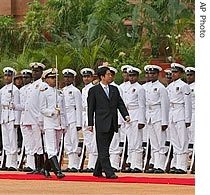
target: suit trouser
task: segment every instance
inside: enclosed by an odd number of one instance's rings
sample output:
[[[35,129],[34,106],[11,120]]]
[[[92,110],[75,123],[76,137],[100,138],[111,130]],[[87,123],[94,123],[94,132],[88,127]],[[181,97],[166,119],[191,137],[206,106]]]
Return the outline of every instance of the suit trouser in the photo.
[[[108,177],[114,174],[113,169],[112,169],[109,157],[109,148],[114,134],[113,130],[112,132],[103,133],[105,132],[97,132],[96,130],[96,140],[98,152],[98,158],[96,162],[94,173],[99,174],[101,174],[103,168],[103,170],[104,170],[107,177]]]

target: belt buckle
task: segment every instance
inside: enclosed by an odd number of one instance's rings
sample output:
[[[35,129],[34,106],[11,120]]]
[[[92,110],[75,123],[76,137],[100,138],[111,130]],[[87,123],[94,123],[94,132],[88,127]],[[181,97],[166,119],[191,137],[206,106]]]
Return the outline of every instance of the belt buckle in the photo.
[[[149,110],[152,110],[152,106],[150,104],[149,106]]]

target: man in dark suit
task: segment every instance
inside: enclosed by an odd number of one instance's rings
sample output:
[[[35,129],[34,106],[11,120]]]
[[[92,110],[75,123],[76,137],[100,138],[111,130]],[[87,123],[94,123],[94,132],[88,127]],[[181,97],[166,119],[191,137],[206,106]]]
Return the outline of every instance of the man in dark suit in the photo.
[[[88,127],[89,131],[93,131],[94,121],[95,121],[96,134],[96,138],[98,153],[98,159],[97,159],[93,176],[99,177],[103,177],[102,172],[102,168],[106,174],[106,178],[110,179],[114,179],[118,178],[113,171],[110,161],[109,156],[109,149],[114,133],[118,131],[118,108],[125,121],[129,122],[130,120],[129,114],[121,97],[118,88],[114,86],[110,85],[111,79],[112,76],[108,67],[103,67],[98,70],[98,76],[100,83],[89,90],[88,97],[87,102],[88,100]]]

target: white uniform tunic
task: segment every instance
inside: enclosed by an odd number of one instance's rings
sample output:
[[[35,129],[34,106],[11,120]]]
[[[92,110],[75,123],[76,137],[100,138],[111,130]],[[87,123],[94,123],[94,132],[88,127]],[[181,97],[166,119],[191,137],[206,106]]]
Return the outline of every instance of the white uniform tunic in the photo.
[[[11,83],[1,88],[0,93],[1,112],[1,116],[2,136],[3,148],[6,152],[7,157],[6,166],[7,167],[11,167],[16,168],[17,166],[17,129],[13,127],[15,126],[13,125],[19,125],[20,121],[20,112],[18,111],[14,111],[13,106],[13,105],[21,103],[20,102],[19,89],[13,84]]]
[[[153,82],[149,82],[146,87],[146,113],[147,127],[151,144],[151,148],[154,155],[154,168],[160,168],[164,171],[165,158],[165,154],[167,151],[167,147],[165,146],[166,136],[166,131],[162,131],[162,125],[168,125],[169,121],[169,100],[167,91],[164,85],[162,84],[157,80],[157,81]]]
[[[128,140],[128,150],[131,162],[131,169],[137,168],[141,170],[142,170],[142,155],[143,149],[142,144],[143,134],[142,129],[138,129],[138,124],[144,124],[146,123],[145,118],[145,106],[146,108],[145,92],[144,88],[137,82],[132,84],[131,83],[130,87],[127,92],[123,94],[123,99],[128,110],[130,118],[131,118],[131,122],[125,126],[127,127],[126,132]]]
[[[189,131],[189,143],[194,144],[195,136],[195,82],[194,82],[189,85],[191,90],[192,104],[192,118],[190,127],[188,127]]]
[[[41,137],[41,131],[43,127],[43,121],[42,117],[40,113],[40,106],[39,108],[40,102],[40,94],[41,90],[46,88],[47,87],[48,87],[47,83],[43,82],[41,78],[32,83],[27,90],[27,94],[25,102],[24,116],[23,114],[22,119],[22,125],[26,126],[27,129],[28,127],[28,131],[30,131],[32,135],[31,136],[31,145],[30,154],[33,155],[36,153],[39,154],[43,154],[43,151]]]
[[[192,106],[191,91],[189,85],[188,85],[180,79],[179,79],[175,81],[174,81],[168,85],[167,89],[168,89],[169,98],[170,102],[169,121],[170,138],[174,149],[174,153],[177,157],[176,167],[177,169],[181,169],[185,171],[187,170],[187,156],[189,139],[188,134],[188,129],[187,129],[185,124],[187,123],[191,123],[192,113]]]
[[[46,90],[42,91],[40,95],[40,111],[43,116],[44,124],[45,136],[46,148],[49,160],[52,156],[56,156],[58,151],[59,151],[59,145],[61,137],[63,131],[62,130],[66,129],[66,124],[65,107],[64,98],[62,93],[58,91],[56,92],[57,89],[49,86]],[[60,108],[60,113],[59,115],[57,109],[56,111],[56,106]],[[57,103],[56,101],[57,98]]]
[[[78,149],[78,145],[79,141],[78,134],[76,127],[82,127],[82,98],[80,90],[71,84],[72,85],[67,86],[63,88],[63,92],[65,100],[65,105],[67,120],[67,130],[64,141],[64,148],[66,152],[66,154],[70,155],[70,153],[72,157],[69,156],[69,165],[68,168],[73,168],[73,165],[77,170],[79,161],[75,160],[78,156],[79,151]],[[71,157],[72,161],[70,161]]]
[[[88,121],[87,106],[87,102],[88,92],[90,88],[94,86],[92,83],[87,84],[82,90],[82,127],[84,142],[85,145],[88,153],[89,155],[87,168],[94,168],[95,164],[95,161],[97,157],[97,148],[95,135],[95,131],[91,132],[88,129]]]

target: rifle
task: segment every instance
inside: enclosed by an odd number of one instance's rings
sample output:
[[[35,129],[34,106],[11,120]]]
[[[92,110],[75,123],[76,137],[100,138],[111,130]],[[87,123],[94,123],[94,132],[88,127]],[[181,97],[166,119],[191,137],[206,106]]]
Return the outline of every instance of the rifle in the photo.
[[[58,69],[58,65],[57,54],[56,57],[56,103],[55,107],[56,105],[56,109],[58,112],[59,121],[59,125],[62,129],[61,113],[59,112],[61,111],[59,106],[58,103],[58,73],[57,75]],[[58,155],[58,161],[61,167],[61,163],[64,150],[64,133],[63,131],[61,139],[59,152]]]
[[[13,92],[14,88],[14,80],[15,72],[13,67],[12,80],[11,94],[9,102],[8,109],[11,109],[12,105],[13,107],[14,100],[14,96]],[[10,122],[9,119],[10,121],[9,116],[9,111],[8,114],[8,123]]]

